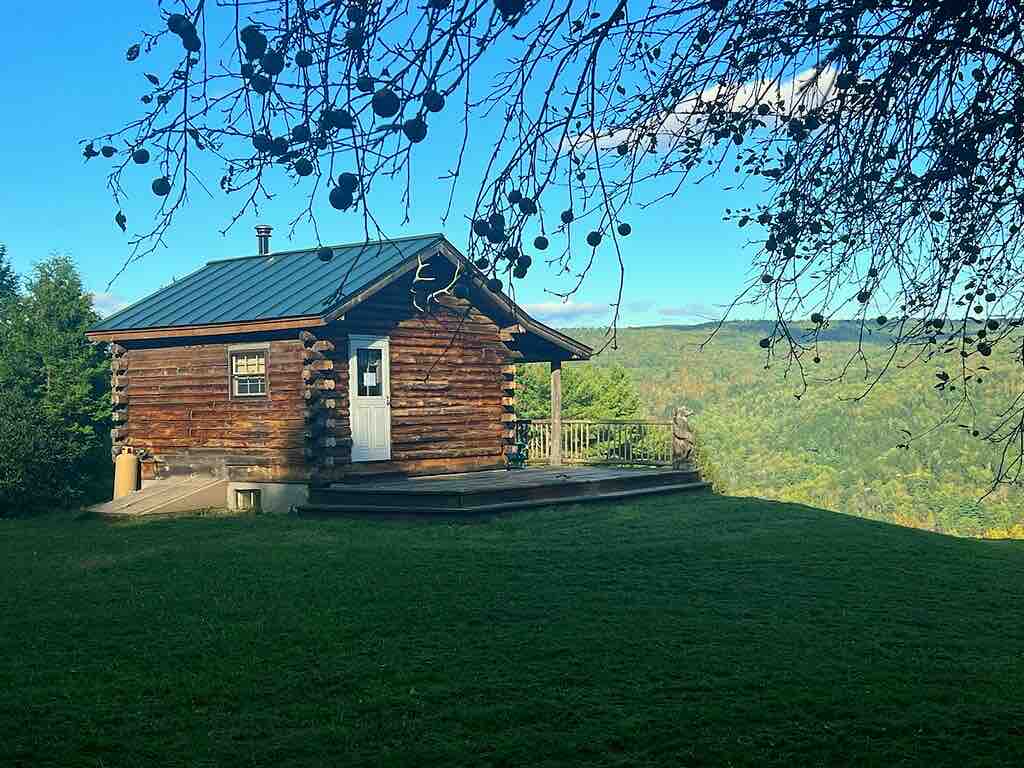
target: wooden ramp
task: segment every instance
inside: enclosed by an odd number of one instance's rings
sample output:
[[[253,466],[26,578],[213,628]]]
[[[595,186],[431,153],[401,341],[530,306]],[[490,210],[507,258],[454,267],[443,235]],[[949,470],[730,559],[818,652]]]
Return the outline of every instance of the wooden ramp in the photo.
[[[133,517],[171,514],[226,507],[227,481],[208,477],[198,478],[175,478],[150,481],[140,490],[121,498],[90,507],[90,511],[110,517]]]
[[[325,488],[310,488],[310,503],[299,507],[299,512],[310,514],[354,513],[443,514],[476,513],[597,500],[623,498],[645,494],[701,490],[709,488],[696,471],[591,467],[546,467],[518,470],[495,470],[452,475],[370,481],[359,483],[337,483]]]

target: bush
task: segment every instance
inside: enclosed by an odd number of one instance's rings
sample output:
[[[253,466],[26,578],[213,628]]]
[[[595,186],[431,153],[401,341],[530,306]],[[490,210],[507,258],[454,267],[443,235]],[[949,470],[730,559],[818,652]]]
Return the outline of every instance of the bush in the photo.
[[[87,491],[94,483],[92,477],[97,468],[102,448],[95,436],[84,435],[66,422],[60,414],[49,412],[39,404],[18,393],[0,393],[0,508],[0,516],[27,513],[55,507],[68,508],[82,501]]]

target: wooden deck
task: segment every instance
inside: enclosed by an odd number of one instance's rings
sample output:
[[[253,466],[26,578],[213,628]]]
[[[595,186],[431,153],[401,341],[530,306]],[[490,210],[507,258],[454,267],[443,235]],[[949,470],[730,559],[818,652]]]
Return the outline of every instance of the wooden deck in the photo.
[[[635,469],[604,467],[544,467],[518,470],[496,470],[439,476],[387,479],[356,483],[336,483],[328,487],[311,489],[310,502],[300,508],[300,512],[316,514],[343,513],[388,513],[411,514],[478,513],[537,506],[629,497],[644,494],[705,490],[709,485],[701,481],[697,472],[665,469]]]

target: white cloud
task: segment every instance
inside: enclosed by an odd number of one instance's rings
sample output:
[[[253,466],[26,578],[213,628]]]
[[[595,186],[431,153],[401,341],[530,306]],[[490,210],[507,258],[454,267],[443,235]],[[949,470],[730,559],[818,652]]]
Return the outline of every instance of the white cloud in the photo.
[[[774,112],[779,109],[778,102],[783,102],[780,112],[796,114],[800,107],[807,109],[820,106],[835,94],[835,81],[838,71],[829,67],[822,70],[815,68],[808,69],[785,81],[758,81],[740,87],[729,101],[728,108],[737,111],[744,111],[763,103],[769,104]],[[701,91],[686,95],[674,108],[659,117],[640,124],[627,125],[596,136],[598,147],[609,148],[654,133],[661,139],[667,139],[672,150],[677,142],[683,141],[687,133],[701,128],[707,116],[697,106],[702,102],[708,102],[717,98],[722,89],[719,84]],[[584,145],[594,141],[594,135],[585,133],[566,140],[572,145]]]
[[[547,302],[523,305],[524,309],[531,315],[544,322],[555,323],[571,323],[586,319],[611,319],[611,307],[606,304],[567,301],[569,302]]]
[[[93,306],[96,312],[102,317],[108,316],[118,311],[132,302],[123,297],[113,293],[107,292],[96,292],[92,294]]]

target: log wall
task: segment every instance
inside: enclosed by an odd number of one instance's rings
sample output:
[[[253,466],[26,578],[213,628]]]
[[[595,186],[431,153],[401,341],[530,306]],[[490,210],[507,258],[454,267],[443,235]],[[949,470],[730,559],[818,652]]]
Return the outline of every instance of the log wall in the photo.
[[[141,341],[114,348],[115,451],[124,445],[148,450],[152,457],[143,463],[145,478],[198,471],[243,480],[332,482],[359,474],[386,473],[425,474],[501,468],[514,437],[514,354],[505,331],[465,301],[448,297],[425,314],[412,307],[411,274],[369,298],[340,321],[284,337],[282,331],[268,342],[268,398],[231,398],[228,347],[268,339],[268,334],[247,334],[195,343],[166,343],[158,348]],[[386,335],[390,341],[391,461],[351,463],[348,334]]]
[[[449,298],[426,314],[417,312],[411,303],[411,276],[389,286],[352,310],[342,321],[316,331],[317,337],[328,339],[340,353],[335,361],[339,399],[339,417],[330,433],[337,443],[324,451],[329,460],[319,465],[318,476],[326,482],[355,474],[386,472],[425,474],[504,467],[504,454],[515,414],[510,398],[509,351],[496,324],[463,301]],[[351,464],[351,436],[348,409],[348,337],[350,333],[388,336],[390,341],[390,380],[392,461]]]
[[[152,457],[143,462],[144,478],[199,472],[240,479],[259,480],[305,480],[308,476],[304,455],[304,435],[302,373],[302,344],[298,339],[270,341],[267,359],[268,397],[236,398],[230,397],[229,345],[260,340],[248,335],[227,341],[146,348],[115,348],[115,388],[113,394],[116,416],[115,449],[122,445],[145,449]]]

